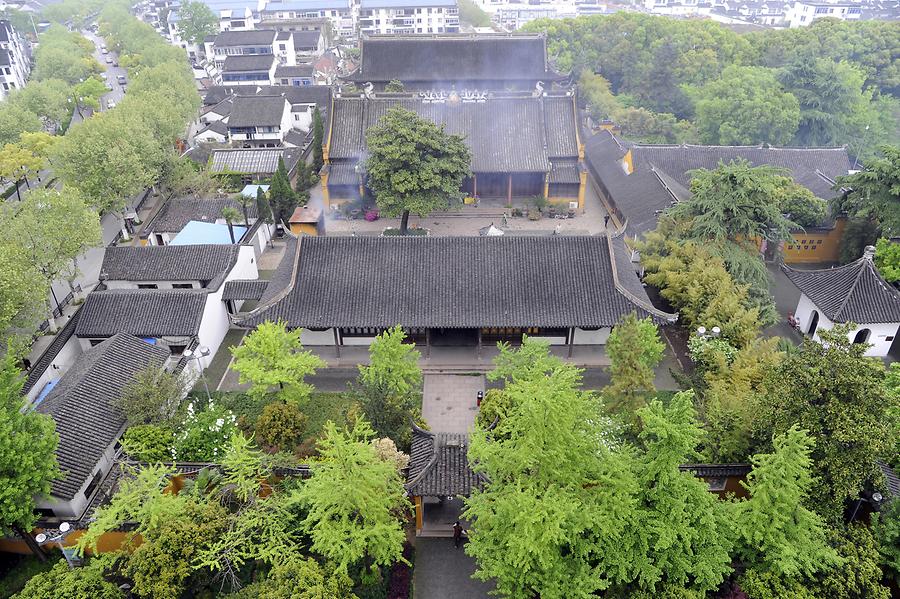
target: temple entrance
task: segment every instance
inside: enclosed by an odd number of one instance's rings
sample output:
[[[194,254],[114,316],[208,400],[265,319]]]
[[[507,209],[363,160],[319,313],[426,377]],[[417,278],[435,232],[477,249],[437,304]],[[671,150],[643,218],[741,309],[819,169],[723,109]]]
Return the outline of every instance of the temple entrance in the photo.
[[[478,342],[478,329],[451,329],[431,329],[430,334],[430,342],[432,347],[475,347]]]

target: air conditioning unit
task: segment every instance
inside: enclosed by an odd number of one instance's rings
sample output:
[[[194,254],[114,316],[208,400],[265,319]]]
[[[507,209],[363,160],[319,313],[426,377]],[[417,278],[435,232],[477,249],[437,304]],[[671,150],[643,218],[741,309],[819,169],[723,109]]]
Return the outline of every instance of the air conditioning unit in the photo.
[[[569,209],[572,210],[577,210],[578,206],[578,202],[576,201],[573,201],[569,202]]]

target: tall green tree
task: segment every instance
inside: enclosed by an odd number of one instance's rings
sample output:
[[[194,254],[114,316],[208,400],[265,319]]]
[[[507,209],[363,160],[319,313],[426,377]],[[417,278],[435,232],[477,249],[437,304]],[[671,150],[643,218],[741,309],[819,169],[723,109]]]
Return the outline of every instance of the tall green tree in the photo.
[[[180,38],[191,44],[202,44],[204,38],[218,31],[219,19],[209,6],[199,1],[194,0],[182,3],[178,10],[177,28]]]
[[[324,125],[321,113],[317,105],[313,113],[313,170],[317,173],[320,171],[324,163],[324,158],[323,154],[324,148]]]
[[[302,401],[312,392],[312,386],[304,382],[304,378],[325,365],[324,361],[309,351],[303,349],[300,339],[301,330],[288,330],[284,324],[267,321],[260,325],[244,339],[242,344],[232,349],[234,360],[233,367],[239,374],[240,384],[251,384],[248,394],[261,402],[276,384],[279,389],[279,396],[286,401]]]
[[[718,587],[730,571],[732,540],[724,504],[708,491],[706,483],[679,469],[680,465],[692,462],[703,433],[697,422],[691,392],[680,392],[665,407],[657,399],[638,411],[642,426],[639,437],[641,449],[636,468],[637,473],[639,509],[644,513],[636,534],[640,539],[640,546],[648,548],[647,558],[640,563],[637,582],[640,587],[652,590],[662,583],[708,591]]]
[[[136,373],[133,379],[114,400],[113,404],[123,412],[130,424],[135,425],[164,423],[171,419],[179,403],[187,393],[188,385],[183,375],[170,373],[159,367],[151,366]]]
[[[70,86],[64,81],[56,79],[49,79],[42,81],[31,81],[23,88],[11,94],[9,101],[34,114],[41,118],[45,125],[53,124],[58,126],[71,114],[72,108],[68,101],[71,96]]]
[[[26,131],[33,132],[41,131],[43,125],[38,115],[25,108],[15,103],[6,102],[0,105],[0,145],[15,143],[19,141],[21,133]]]
[[[864,356],[866,344],[853,344],[848,337],[852,325],[837,325],[831,331],[820,331],[821,343],[806,339],[798,351],[790,353],[772,373],[768,385],[767,401],[760,422],[764,435],[783,434],[796,424],[808,431],[815,443],[812,455],[814,476],[818,481],[811,491],[808,504],[830,523],[841,522],[845,503],[856,499],[867,483],[879,479],[876,460],[884,457],[893,448],[891,412],[897,407],[897,399],[887,392],[884,385],[885,371],[880,362]]]
[[[112,579],[112,574],[109,560],[93,559],[84,567],[76,568],[70,568],[64,559],[60,559],[51,570],[33,576],[19,593],[12,596],[16,599],[45,599],[49,597],[66,597],[72,599],[124,599],[125,595],[115,584],[106,579],[108,575]]]
[[[807,434],[795,425],[773,439],[774,452],[753,456],[753,469],[744,485],[750,495],[749,499],[735,505],[735,528],[739,535],[738,547],[745,564],[759,571],[772,573],[787,580],[810,577],[817,572],[838,564],[837,554],[828,544],[823,519],[803,505],[813,482],[811,474],[812,461],[810,455],[813,443]]]
[[[873,522],[872,531],[878,545],[882,565],[885,573],[893,578],[895,582],[900,583],[900,502],[894,498],[887,500],[890,502],[878,513],[873,515]]]
[[[420,354],[412,344],[404,343],[406,337],[400,325],[382,331],[369,347],[369,364],[359,366],[358,382],[361,390],[361,408],[377,436],[391,438],[403,448],[408,448],[411,441],[411,421],[418,418],[422,378],[422,371],[418,364]]]
[[[887,282],[895,282],[900,280],[900,245],[882,237],[878,239],[876,246],[876,252],[874,258],[879,273]]]
[[[226,221],[232,245],[236,243],[236,239],[234,233],[233,224],[241,219],[241,213],[236,208],[228,206],[222,210],[222,216]]]
[[[466,501],[465,517],[474,523],[465,551],[477,560],[476,578],[496,581],[498,592],[509,597],[590,597],[613,584],[631,581],[646,558],[637,538],[631,532],[641,527],[636,499],[637,484],[626,456],[613,451],[608,419],[603,416],[600,403],[594,395],[580,390],[582,370],[550,357],[548,344],[525,337],[521,351],[502,346],[498,366],[511,376],[502,392],[507,408],[492,430],[479,424],[473,433],[468,453],[471,467],[487,477],[483,490],[475,490]],[[518,360],[520,351],[528,360]]]
[[[300,526],[311,538],[310,549],[336,567],[337,572],[346,574],[349,567],[358,564],[369,566],[387,567],[401,559],[404,539],[403,518],[409,507],[398,472],[392,464],[380,459],[371,443],[372,431],[365,419],[358,419],[351,430],[341,431],[331,422],[326,423],[324,437],[316,444],[322,459],[312,466],[312,476],[294,491],[294,500],[306,510],[306,516]]]
[[[366,165],[368,186],[373,192],[380,211],[385,215],[401,217],[400,234],[406,234],[410,212],[424,217],[432,212],[448,207],[452,199],[458,197],[463,180],[469,173],[470,151],[460,136],[446,134],[443,128],[400,106],[389,110],[376,125],[367,129],[366,140],[369,156]]]
[[[658,328],[650,318],[640,319],[632,313],[623,318],[613,329],[607,342],[607,354],[610,359],[610,370],[611,382],[602,392],[611,409],[631,415],[636,409],[645,405],[648,399],[655,394],[654,380],[655,376],[654,370],[661,360],[665,346],[659,336]]]
[[[892,237],[900,234],[900,169],[900,146],[884,146],[880,148],[882,156],[866,162],[864,170],[854,174],[838,178],[836,188],[848,190],[843,196],[835,201],[835,208],[846,212],[852,217],[872,220],[879,226],[886,237]]]
[[[270,184],[268,195],[272,208],[273,215],[276,223],[287,223],[297,205],[297,196],[291,185],[283,159],[279,158],[278,165]]]
[[[772,70],[759,67],[729,66],[715,79],[698,88],[688,88],[688,92],[695,102],[695,121],[703,143],[729,145],[753,145],[761,143],[784,145],[790,141],[797,130],[800,117],[799,103],[793,95],[784,91]]]
[[[21,535],[28,534],[37,518],[35,512],[35,498],[49,496],[52,480],[61,475],[55,455],[58,439],[52,418],[25,408],[22,392],[23,382],[13,352],[8,351],[0,360],[0,467],[0,530],[6,533],[14,531]]]

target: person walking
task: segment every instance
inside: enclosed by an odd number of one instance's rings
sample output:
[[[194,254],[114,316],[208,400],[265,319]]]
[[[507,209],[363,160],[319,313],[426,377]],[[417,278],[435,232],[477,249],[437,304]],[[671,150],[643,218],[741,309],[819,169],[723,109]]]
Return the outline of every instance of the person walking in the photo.
[[[456,521],[453,527],[453,534],[454,544],[456,548],[460,547],[462,540],[463,529],[460,522]]]

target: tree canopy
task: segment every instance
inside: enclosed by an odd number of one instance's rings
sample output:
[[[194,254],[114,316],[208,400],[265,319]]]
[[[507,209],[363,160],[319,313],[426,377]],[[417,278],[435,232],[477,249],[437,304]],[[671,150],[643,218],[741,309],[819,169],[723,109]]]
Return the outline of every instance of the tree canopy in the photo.
[[[178,8],[178,15],[177,28],[180,38],[191,44],[202,44],[205,37],[218,32],[219,18],[206,3],[194,0],[182,3]]]
[[[422,216],[448,207],[453,199],[458,197],[463,180],[469,174],[470,150],[461,137],[446,134],[441,127],[401,107],[394,107],[387,112],[375,127],[370,127],[366,133],[366,141],[369,154],[366,164],[368,186],[372,189],[380,211],[389,216],[401,216],[401,234],[405,234],[410,212]]]

